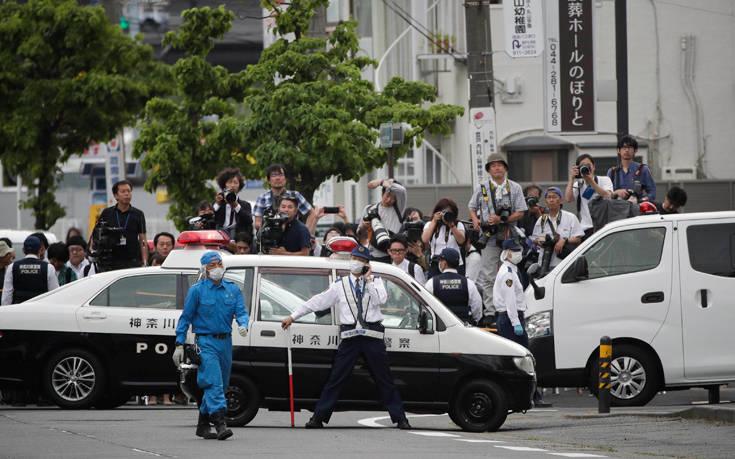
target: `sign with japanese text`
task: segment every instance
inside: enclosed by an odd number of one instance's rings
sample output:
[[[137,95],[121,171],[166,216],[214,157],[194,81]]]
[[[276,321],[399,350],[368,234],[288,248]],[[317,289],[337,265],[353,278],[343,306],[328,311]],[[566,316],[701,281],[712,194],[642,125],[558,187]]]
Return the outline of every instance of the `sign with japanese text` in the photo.
[[[546,93],[546,129],[550,132],[591,132],[595,130],[595,110],[592,0],[548,0],[546,4],[546,42],[545,65]]]
[[[507,0],[503,2],[506,52],[511,58],[538,56],[544,48],[543,33],[542,0]]]
[[[485,163],[489,155],[497,152],[496,128],[495,123],[495,113],[493,107],[470,108],[470,118],[469,139],[473,186],[473,189],[486,180],[486,172],[484,168]]]

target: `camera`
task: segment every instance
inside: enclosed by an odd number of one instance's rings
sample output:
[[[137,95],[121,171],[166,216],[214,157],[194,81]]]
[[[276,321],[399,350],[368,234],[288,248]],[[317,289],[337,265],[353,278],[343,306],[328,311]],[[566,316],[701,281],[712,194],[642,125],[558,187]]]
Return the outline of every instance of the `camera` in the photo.
[[[629,196],[633,196],[639,201],[648,194],[643,191],[641,182],[638,180],[633,180],[632,187],[626,190]]]
[[[583,177],[581,176],[586,176],[591,174],[591,169],[589,165],[587,164],[582,164],[579,168],[579,172],[577,176],[575,178],[579,179]]]
[[[541,270],[542,276],[548,273],[550,264],[551,258],[553,254],[556,241],[553,237],[548,234],[546,234],[544,239],[541,245],[543,252],[541,264]]]
[[[370,243],[379,250],[385,252],[388,248],[390,244],[390,234],[381,221],[378,212],[378,204],[376,204],[367,208],[365,216],[363,216],[363,221],[369,221],[373,230],[373,236]]]
[[[408,242],[416,242],[420,241],[425,223],[421,220],[414,222],[406,220],[403,225],[403,231],[401,234],[405,237]]]
[[[282,225],[288,221],[288,215],[283,213],[277,213],[271,209],[269,209],[264,213],[261,226],[259,232],[260,252],[267,254],[271,248],[277,247],[283,237],[284,231]]]
[[[539,199],[538,197],[531,195],[527,196],[526,196],[525,200],[528,207],[535,207],[538,205]]]
[[[225,201],[230,204],[234,204],[237,200],[237,194],[235,191],[228,189],[224,189],[222,192]]]
[[[446,209],[441,212],[441,218],[447,223],[452,223],[456,221],[457,217],[456,213],[449,209]]]
[[[205,229],[207,230],[216,229],[215,216],[213,213],[205,213],[201,215],[196,217],[187,217],[188,223],[191,230],[196,230]]]
[[[94,249],[89,255],[90,260],[97,265],[95,269],[99,272],[112,270],[117,261],[113,256],[113,250],[120,245],[120,241],[124,236],[124,229],[120,227],[111,227],[106,221],[101,220],[95,228],[92,235],[94,244]]]
[[[501,221],[505,223],[507,221],[511,214],[511,210],[509,206],[505,205],[503,205],[500,209],[498,213],[499,218],[500,217]]]

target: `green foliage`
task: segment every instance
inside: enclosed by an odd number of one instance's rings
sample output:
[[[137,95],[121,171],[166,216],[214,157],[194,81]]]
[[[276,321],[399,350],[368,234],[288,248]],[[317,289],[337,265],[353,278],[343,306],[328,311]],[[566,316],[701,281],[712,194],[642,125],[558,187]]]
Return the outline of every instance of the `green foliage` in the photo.
[[[59,218],[65,215],[64,208],[55,201],[54,194],[60,174],[59,166],[72,155],[82,153],[92,141],[104,142],[114,137],[122,127],[133,122],[151,96],[166,91],[166,68],[152,61],[153,49],[122,33],[119,26],[111,24],[102,7],[80,7],[74,0],[31,0],[26,3],[5,2],[0,5],[0,135],[0,159],[10,174],[20,174],[24,183],[32,192],[22,206],[33,209],[36,229],[48,229]]]
[[[237,118],[236,107],[244,95],[243,74],[229,74],[225,68],[209,64],[205,58],[214,45],[214,40],[219,39],[230,29],[234,15],[221,6],[217,9],[203,8],[187,10],[182,13],[184,21],[177,32],[167,32],[163,42],[181,50],[187,55],[173,66],[173,77],[176,87],[176,96],[170,99],[154,98],[146,105],[140,138],[135,142],[133,156],[140,157],[146,153],[141,165],[150,172],[144,189],[152,191],[161,186],[166,186],[169,197],[174,203],[169,210],[168,217],[173,220],[179,230],[189,229],[185,217],[192,215],[194,206],[203,199],[212,200],[217,192],[206,184],[224,167],[239,167],[245,176],[256,175],[254,158],[240,151],[245,142],[245,131],[242,122]]]
[[[375,146],[380,124],[388,121],[408,123],[412,128],[405,134],[405,144],[393,150],[396,158],[405,154],[414,142],[420,144],[426,132],[450,134],[452,121],[463,114],[463,107],[436,103],[424,109],[424,104],[436,101],[436,87],[420,82],[407,82],[395,76],[380,93],[375,91],[371,82],[361,79],[361,70],[377,63],[368,57],[357,57],[358,39],[354,31],[357,22],[348,21],[338,26],[327,41],[298,35],[306,32],[312,7],[328,3],[317,0],[291,1],[287,10],[275,10],[278,34],[298,32],[296,40],[290,42],[282,38],[264,51],[258,64],[247,67],[244,80],[249,86],[245,100],[248,115],[246,119],[248,146],[262,169],[273,163],[284,163],[298,180],[294,187],[311,200],[314,190],[325,180],[333,176],[340,180],[356,180],[374,168],[382,167],[387,159],[386,152]]]

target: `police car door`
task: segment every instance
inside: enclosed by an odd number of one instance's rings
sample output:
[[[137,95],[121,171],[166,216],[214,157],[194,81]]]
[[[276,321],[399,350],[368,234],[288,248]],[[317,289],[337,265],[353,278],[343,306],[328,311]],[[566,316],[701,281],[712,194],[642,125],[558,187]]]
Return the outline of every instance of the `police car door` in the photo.
[[[391,373],[395,384],[400,392],[404,402],[424,402],[436,400],[436,391],[439,381],[439,342],[437,333],[421,334],[419,330],[419,313],[423,309],[433,318],[432,314],[424,305],[417,292],[419,288],[415,281],[410,281],[414,286],[397,277],[376,273],[382,279],[387,292],[387,301],[381,308],[385,330],[385,341]],[[349,384],[345,385],[342,398],[346,400],[380,400],[376,386],[372,381],[369,370],[361,357],[353,371]]]
[[[331,281],[331,270],[326,269],[284,268],[259,268],[256,296],[255,318],[251,330],[251,351],[250,360],[261,380],[267,383],[262,385],[263,395],[266,399],[288,401],[287,338],[291,340],[294,381],[294,398],[299,399],[317,399],[328,377],[337,345],[338,330],[333,321],[333,307],[318,314],[310,313],[294,322],[289,329],[290,333],[281,329],[281,321],[292,313],[307,300],[328,288]]]
[[[115,363],[113,371],[119,372],[116,379],[123,383],[163,381],[176,382],[176,370],[170,359],[175,339],[175,327],[181,311],[177,307],[177,297],[180,293],[178,287],[180,273],[136,273],[118,278],[77,311],[77,318],[80,329],[95,347],[107,353],[106,360]]]

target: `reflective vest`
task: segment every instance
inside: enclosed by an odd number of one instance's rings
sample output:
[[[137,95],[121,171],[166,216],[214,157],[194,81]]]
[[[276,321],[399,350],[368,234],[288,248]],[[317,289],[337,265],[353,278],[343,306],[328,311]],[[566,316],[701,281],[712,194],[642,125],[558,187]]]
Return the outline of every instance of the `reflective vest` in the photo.
[[[459,318],[464,321],[468,321],[470,316],[468,283],[466,277],[454,272],[446,272],[433,277],[433,294]]]
[[[47,273],[49,263],[43,260],[28,257],[18,261],[12,265],[13,293],[12,303],[17,304],[32,298],[48,291],[48,280]]]

